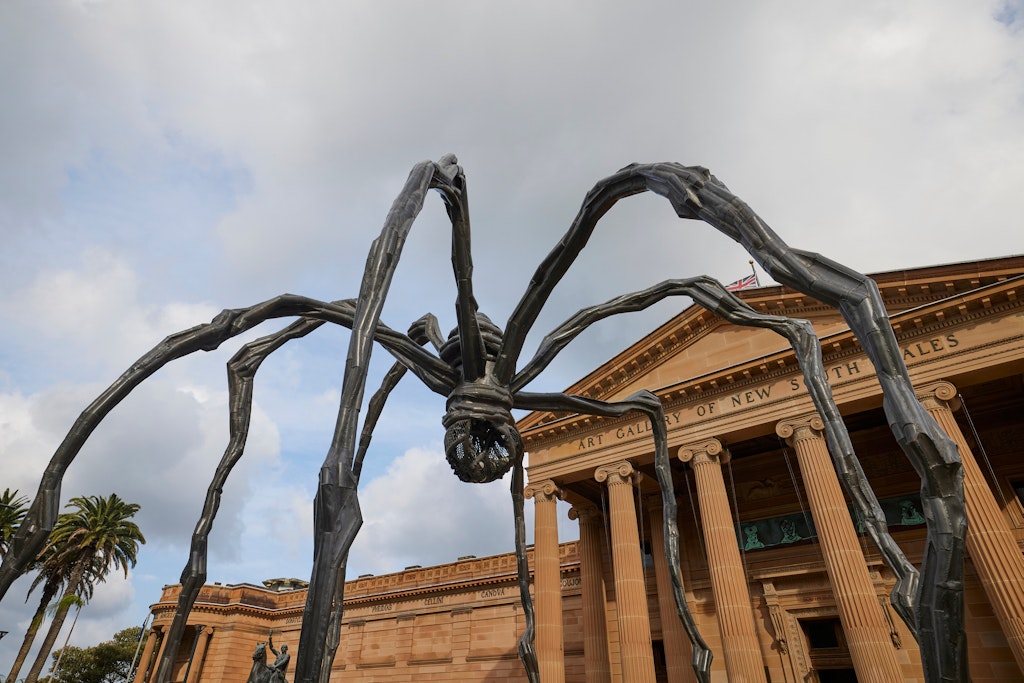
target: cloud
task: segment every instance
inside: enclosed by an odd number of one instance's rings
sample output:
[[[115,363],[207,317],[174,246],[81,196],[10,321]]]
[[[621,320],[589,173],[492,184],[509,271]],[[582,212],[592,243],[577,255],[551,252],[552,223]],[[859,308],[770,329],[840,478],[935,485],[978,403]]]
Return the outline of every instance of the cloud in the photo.
[[[353,547],[350,563],[353,575],[366,572],[377,574],[398,571],[411,564],[427,566],[455,561],[458,556],[472,554],[483,556],[507,552],[514,547],[514,530],[511,499],[506,480],[484,485],[464,484],[453,475],[443,453],[433,449],[412,448],[394,459],[383,476],[367,481],[360,496],[364,524]]]
[[[1018,2],[784,3],[739,8],[716,3],[517,3],[506,5],[337,4],[72,2],[0,4],[0,149],[0,454],[9,483],[29,492],[70,421],[115,377],[166,335],[288,291],[330,300],[358,293],[367,249],[413,163],[455,151],[466,169],[472,206],[475,292],[482,309],[501,325],[526,289],[536,267],[559,240],[594,183],[630,162],[671,160],[708,166],[794,245],[869,271],[1024,252],[1016,217],[1024,171],[1024,54]],[[212,542],[211,579],[253,581],[283,574],[308,575],[310,502],[336,414],[348,336],[325,328],[282,349],[260,370],[250,451],[230,481]],[[162,369],[110,416],[69,471],[65,494],[111,491],[142,501],[149,542],[134,578],[138,622],[161,584],[176,580],[202,496],[226,440],[224,365],[237,343],[183,360]],[[443,402],[408,379],[394,395],[377,431],[361,497],[367,521],[352,559],[373,573],[511,549],[511,514],[506,483],[476,488],[457,483],[436,451]],[[678,220],[660,197],[645,196],[626,199],[609,212],[538,318],[530,345],[577,309],[666,279],[706,273],[728,282],[747,273],[747,255],[709,228]],[[446,332],[454,325],[449,226],[436,195],[412,229],[383,318],[398,330],[432,310]],[[582,335],[530,389],[559,391],[684,306],[670,301],[643,315],[610,320]],[[377,352],[369,391],[391,360]],[[0,644],[0,668],[13,644],[10,636]]]

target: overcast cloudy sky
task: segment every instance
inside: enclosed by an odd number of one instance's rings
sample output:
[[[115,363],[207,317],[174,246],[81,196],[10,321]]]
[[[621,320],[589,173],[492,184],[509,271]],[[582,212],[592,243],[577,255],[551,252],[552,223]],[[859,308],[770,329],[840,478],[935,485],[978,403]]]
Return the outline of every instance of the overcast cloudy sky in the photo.
[[[539,261],[560,237],[592,183],[631,162],[672,161],[708,166],[790,242],[869,272],[1024,252],[1020,215],[1024,191],[1024,9],[1020,1],[547,3],[9,1],[0,5],[0,484],[32,494],[43,466],[79,411],[132,361],[167,334],[287,291],[330,300],[356,295],[367,248],[413,163],[455,151],[467,172],[473,213],[477,298],[499,325],[512,309]],[[112,414],[68,472],[63,496],[116,493],[143,506],[138,518],[148,541],[130,581],[109,580],[82,615],[72,642],[92,644],[142,620],[164,583],[176,583],[205,488],[227,439],[225,364],[237,345],[166,367]],[[337,408],[347,336],[323,330],[278,352],[260,371],[249,451],[229,483],[211,543],[210,581],[237,582],[310,574],[311,498]],[[505,482],[476,488],[453,479],[440,453],[442,401],[410,380],[381,422],[363,481],[364,530],[353,551],[351,573],[380,573],[512,549],[511,514]],[[537,324],[545,332],[580,307],[666,279],[706,273],[728,282],[749,273],[746,254],[705,226],[678,221],[662,199],[643,195],[614,208]],[[413,231],[382,319],[398,329],[431,310],[446,330],[455,324],[445,211],[434,195]],[[677,301],[644,315],[607,322],[580,338],[535,386],[561,389],[685,305]],[[34,605],[22,580],[0,605],[0,673],[6,673]]]

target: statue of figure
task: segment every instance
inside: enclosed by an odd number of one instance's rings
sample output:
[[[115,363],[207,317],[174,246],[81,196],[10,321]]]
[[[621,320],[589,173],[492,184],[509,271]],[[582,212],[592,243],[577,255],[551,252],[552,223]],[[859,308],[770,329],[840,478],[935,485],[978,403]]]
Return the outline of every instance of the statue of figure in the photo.
[[[780,525],[783,534],[781,543],[790,543],[802,540],[804,539],[796,530],[795,523],[790,519],[783,519]]]
[[[280,651],[274,648],[272,634],[268,638],[268,646],[271,651],[276,657],[275,662],[268,667],[274,672],[270,680],[276,683],[287,683],[285,676],[290,659],[287,645],[282,645]]]
[[[917,509],[913,501],[909,499],[900,500],[900,525],[913,525],[926,523],[926,520]]]
[[[763,542],[759,539],[757,526],[748,526],[743,528],[746,537],[743,550],[748,550],[757,549],[766,547]]]
[[[253,664],[248,677],[246,683],[267,683],[269,679],[269,674],[270,670],[266,663],[266,643],[260,642],[259,641],[252,656]]]

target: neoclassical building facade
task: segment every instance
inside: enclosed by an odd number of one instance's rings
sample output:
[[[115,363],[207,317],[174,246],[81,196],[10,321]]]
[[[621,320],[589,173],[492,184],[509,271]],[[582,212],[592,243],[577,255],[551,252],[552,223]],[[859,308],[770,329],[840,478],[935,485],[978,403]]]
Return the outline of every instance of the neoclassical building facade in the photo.
[[[732,326],[698,306],[692,306],[567,389],[571,393],[612,402],[643,388],[656,392],[664,405],[677,503],[682,572],[687,603],[714,656],[712,680],[772,682],[923,681],[917,643],[887,601],[895,579],[864,532],[837,478],[793,351],[770,331]],[[689,643],[675,614],[662,541],[662,509],[653,470],[651,424],[637,414],[618,419],[534,412],[518,422],[529,456],[527,496],[535,506],[535,544],[531,556],[537,617],[536,644],[544,682],[694,682]],[[1024,681],[1024,422],[1024,309],[1020,300],[1024,257],[1012,257],[875,274],[921,402],[961,449],[968,519],[965,626],[973,681]],[[346,616],[332,681],[525,680],[514,650],[523,623],[511,554],[357,579],[346,588]],[[809,319],[818,332],[830,384],[868,478],[883,507],[892,535],[911,561],[920,564],[925,530],[918,493],[920,481],[888,430],[872,366],[838,312],[784,286],[740,291],[739,296],[761,312]],[[179,658],[176,681],[245,681],[254,644],[273,629],[275,642],[295,644],[305,593],[301,585],[270,582],[269,586],[205,586],[190,620],[193,626]],[[177,587],[168,587],[154,609],[154,622],[135,681],[148,681],[163,631],[170,623]],[[570,503],[569,516],[579,524],[579,541],[559,543],[557,500]]]

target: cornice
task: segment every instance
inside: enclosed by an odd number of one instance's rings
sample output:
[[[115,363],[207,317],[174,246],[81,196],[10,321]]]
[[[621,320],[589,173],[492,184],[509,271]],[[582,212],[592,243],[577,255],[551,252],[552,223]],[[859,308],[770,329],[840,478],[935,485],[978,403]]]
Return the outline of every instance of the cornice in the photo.
[[[408,598],[453,591],[463,592],[517,581],[515,553],[468,559],[445,565],[421,568],[373,577],[365,577],[346,582],[345,605],[355,607],[377,602],[393,600],[397,597]],[[304,609],[307,587],[281,593],[250,584],[217,587],[229,591],[242,588],[260,593],[272,599],[286,596],[293,603],[279,607],[271,607],[242,602],[246,592],[237,592],[226,600],[204,601],[201,593],[193,607],[193,612],[240,613],[266,617],[278,617],[292,614],[301,615]],[[562,575],[578,571],[579,556],[577,540],[559,544],[559,555]],[[180,585],[167,585],[160,601],[149,608],[156,615],[173,615],[176,609]],[[434,582],[422,575],[427,573],[441,572],[446,569],[452,571],[452,579]],[[476,572],[483,572],[482,566],[499,562],[502,568],[485,575]],[[532,564],[533,550],[532,545],[527,551]],[[376,589],[367,586],[370,581],[377,583]],[[458,568],[467,566],[467,570],[459,573]]]
[[[1024,271],[1024,255],[872,274],[887,308],[897,315],[906,310],[929,306],[935,302],[972,294],[979,290],[1011,280],[1019,279]],[[597,399],[602,399],[659,363],[701,340],[721,325],[731,325],[701,306],[694,304],[568,388],[566,393]],[[791,317],[807,317],[836,312],[834,308],[796,290],[783,286],[773,286],[734,292],[738,297],[760,312]],[[550,422],[555,414],[548,412],[530,413],[518,422],[520,431],[527,431],[538,425]]]
[[[906,343],[935,332],[957,328],[988,318],[1001,316],[1021,307],[1022,303],[1017,291],[1024,285],[1024,274],[1013,277],[1002,277],[998,281],[918,306],[895,311],[888,316],[898,342]],[[666,413],[692,403],[712,400],[800,372],[795,355],[790,348],[778,351],[675,383],[650,389],[661,398]],[[581,438],[593,433],[606,431],[611,426],[629,423],[633,417],[609,418],[578,414],[557,416],[550,412],[530,414],[518,423],[527,452],[552,439]],[[852,331],[847,327],[820,338],[824,365],[832,365],[864,352]],[[699,332],[706,334],[724,322],[713,324],[705,320],[705,325]],[[1017,340],[1020,336],[1000,339],[995,345]],[[955,352],[944,356],[948,359],[961,355]],[[635,377],[640,371],[634,371],[628,378]],[[844,382],[833,382],[834,389]]]

